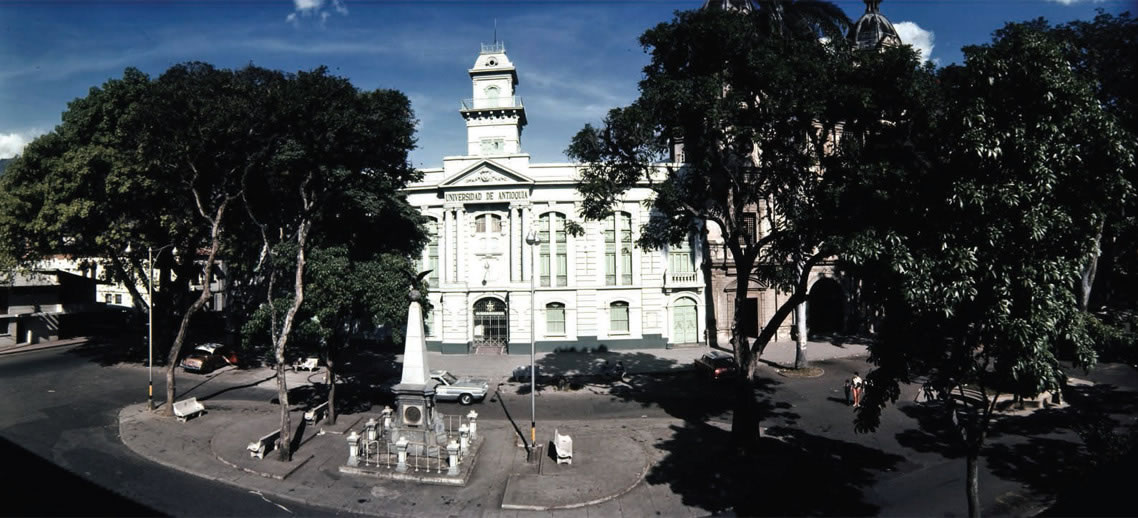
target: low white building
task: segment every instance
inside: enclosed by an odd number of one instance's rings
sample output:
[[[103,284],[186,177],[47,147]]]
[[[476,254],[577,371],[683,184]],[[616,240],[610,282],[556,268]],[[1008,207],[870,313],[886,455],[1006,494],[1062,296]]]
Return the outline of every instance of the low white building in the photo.
[[[423,180],[406,188],[408,201],[430,219],[431,242],[422,255],[423,270],[433,270],[428,278],[430,310],[426,314],[428,348],[448,353],[488,352],[529,353],[531,335],[538,351],[649,348],[704,343],[704,282],[700,269],[699,246],[694,241],[664,251],[646,251],[633,246],[648,215],[643,203],[652,194],[647,188],[629,191],[614,217],[602,222],[585,222],[578,216],[581,202],[576,188],[577,168],[571,164],[535,164],[523,150],[522,134],[527,114],[521,97],[516,96],[517,74],[501,43],[484,45],[469,73],[472,81],[472,98],[461,101],[459,110],[467,125],[467,155],[443,158],[443,168],[424,170]],[[582,224],[585,234],[576,237],[567,232],[567,221]],[[539,238],[539,244],[527,244],[527,237]]]

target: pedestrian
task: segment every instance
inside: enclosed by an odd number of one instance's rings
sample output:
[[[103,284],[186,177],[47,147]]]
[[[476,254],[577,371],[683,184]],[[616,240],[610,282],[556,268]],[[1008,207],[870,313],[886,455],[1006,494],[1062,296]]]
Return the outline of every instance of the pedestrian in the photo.
[[[858,372],[855,371],[854,376],[851,381],[853,397],[853,404],[854,408],[860,407],[863,387],[864,383]]]
[[[852,404],[852,393],[851,395],[852,387],[852,381],[849,377],[844,380],[844,389],[845,401],[848,407]]]

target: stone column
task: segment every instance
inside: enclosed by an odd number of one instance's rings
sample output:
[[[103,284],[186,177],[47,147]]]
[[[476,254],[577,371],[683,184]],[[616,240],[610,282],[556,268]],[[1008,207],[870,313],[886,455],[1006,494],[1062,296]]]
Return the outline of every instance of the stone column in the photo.
[[[440,285],[449,282],[451,278],[450,263],[449,259],[451,246],[450,241],[451,232],[450,229],[450,209],[444,206],[442,217],[442,230],[439,237],[440,243],[440,257],[439,272]]]
[[[471,441],[474,441],[477,437],[477,423],[478,413],[472,409],[468,414],[467,417],[469,421],[469,432]]]
[[[465,209],[461,207],[456,210],[456,220],[457,224],[456,239],[456,281],[462,281],[466,278],[465,265],[466,243],[465,239],[467,230],[467,223]]]

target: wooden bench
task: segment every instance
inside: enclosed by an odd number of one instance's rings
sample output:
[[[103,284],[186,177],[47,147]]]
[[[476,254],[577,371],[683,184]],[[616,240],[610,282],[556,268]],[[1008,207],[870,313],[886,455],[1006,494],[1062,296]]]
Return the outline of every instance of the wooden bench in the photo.
[[[298,360],[293,366],[294,372],[301,370],[306,370],[311,372],[318,369],[318,358],[313,357],[309,357],[301,361]]]
[[[570,436],[561,434],[555,429],[554,439],[553,443],[558,465],[559,464],[563,463],[572,464],[573,448],[573,442]]]
[[[173,412],[180,422],[186,422],[191,416],[204,413],[205,409],[204,405],[197,401],[195,396],[184,400],[175,402],[173,405]]]
[[[313,425],[326,416],[328,411],[328,403],[326,400],[325,402],[305,412],[304,417],[305,420],[308,424]]]
[[[279,443],[280,430],[279,428],[274,431],[267,434],[256,441],[250,443],[247,447],[250,453],[251,457],[256,457],[263,460],[265,454],[271,451],[277,447]]]

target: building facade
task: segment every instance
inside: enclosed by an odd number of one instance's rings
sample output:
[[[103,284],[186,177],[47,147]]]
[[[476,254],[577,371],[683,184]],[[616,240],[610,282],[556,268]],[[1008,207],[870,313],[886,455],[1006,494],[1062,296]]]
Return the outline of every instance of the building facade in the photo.
[[[428,310],[425,315],[428,348],[446,353],[529,353],[531,338],[538,351],[660,348],[705,343],[705,312],[700,250],[694,236],[687,243],[661,251],[645,251],[633,245],[649,214],[642,203],[653,195],[647,187],[628,191],[616,213],[605,221],[579,221],[580,196],[576,189],[577,169],[573,164],[532,164],[521,143],[527,114],[522,98],[516,95],[517,73],[501,42],[483,46],[471,69],[472,97],[461,101],[459,111],[467,126],[467,154],[444,158],[442,168],[424,170],[423,180],[406,188],[407,201],[429,218],[430,241],[421,258],[422,270],[429,270]],[[585,230],[577,236],[569,231],[578,224]]]

